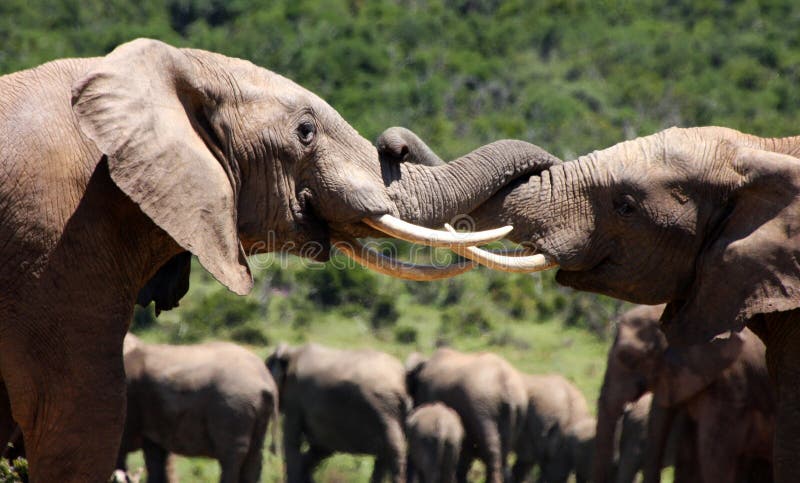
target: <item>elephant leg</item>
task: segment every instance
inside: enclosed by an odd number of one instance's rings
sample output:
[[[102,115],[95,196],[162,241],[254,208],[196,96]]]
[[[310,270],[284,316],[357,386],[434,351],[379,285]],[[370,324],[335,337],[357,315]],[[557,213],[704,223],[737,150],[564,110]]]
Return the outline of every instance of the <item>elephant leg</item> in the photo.
[[[467,483],[467,477],[476,456],[475,448],[471,441],[467,440],[463,443],[461,452],[459,457],[457,471],[457,483]]]
[[[674,483],[692,483],[701,482],[701,473],[699,467],[699,459],[697,443],[697,431],[696,424],[685,415],[678,424],[682,424],[681,425],[675,446],[674,463]]]
[[[242,463],[239,481],[242,483],[254,483],[260,480],[263,461],[263,444],[267,429],[267,425],[263,424],[263,429],[257,428],[252,437],[249,447]]]
[[[404,483],[406,475],[406,441],[402,425],[399,421],[393,420],[389,420],[386,427],[387,446],[382,458],[376,458],[376,468],[378,459],[383,459],[387,470],[391,476],[392,483]]]
[[[389,464],[387,460],[383,457],[380,456],[375,458],[373,470],[370,479],[370,483],[379,483],[383,482],[388,471]]]
[[[502,483],[504,478],[502,461],[501,446],[501,438],[497,427],[493,421],[487,421],[482,424],[478,448],[479,456],[485,465],[486,471],[486,477],[485,481],[489,483]]]
[[[7,391],[4,383],[0,380],[0,453],[4,458],[9,450],[8,445],[11,444],[17,430],[17,424],[13,419],[11,413],[11,406]]]
[[[17,326],[18,331],[3,334],[3,340],[0,344],[0,362],[14,417],[21,427],[32,482],[72,482],[105,481],[114,470],[124,424],[126,391],[122,354],[123,332],[107,334],[109,321],[92,319],[77,321],[65,315],[62,326],[71,328],[69,334],[59,330],[62,325],[45,327]],[[16,349],[6,351],[10,344]],[[85,343],[91,335],[91,343]]]
[[[142,442],[142,446],[147,474],[147,483],[167,483],[171,480],[168,476],[167,461],[169,455],[166,450],[148,439],[145,438]]]
[[[305,476],[306,470],[304,465],[306,457],[301,453],[302,437],[302,425],[300,416],[288,407],[283,421],[282,436],[283,434],[282,442],[286,471],[286,479],[287,483],[301,483],[305,481]]]
[[[528,454],[517,454],[517,458],[512,467],[511,472],[511,481],[515,483],[520,483],[524,482],[531,472],[536,463],[536,462],[532,455]]]
[[[304,483],[313,481],[313,473],[320,464],[323,461],[330,456],[333,452],[325,448],[319,447],[321,446],[312,445],[307,452],[304,453],[302,459],[302,465],[303,473],[302,478]]]

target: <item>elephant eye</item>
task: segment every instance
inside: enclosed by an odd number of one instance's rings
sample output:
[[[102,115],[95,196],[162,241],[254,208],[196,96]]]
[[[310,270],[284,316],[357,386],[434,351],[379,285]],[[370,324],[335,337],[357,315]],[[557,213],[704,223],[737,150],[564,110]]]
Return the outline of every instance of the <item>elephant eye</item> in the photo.
[[[632,196],[626,194],[621,197],[613,203],[615,212],[619,215],[623,217],[628,217],[632,215],[635,211],[635,201]]]
[[[313,140],[316,133],[316,129],[315,125],[311,122],[306,121],[299,124],[296,132],[301,143],[305,145],[309,145]]]

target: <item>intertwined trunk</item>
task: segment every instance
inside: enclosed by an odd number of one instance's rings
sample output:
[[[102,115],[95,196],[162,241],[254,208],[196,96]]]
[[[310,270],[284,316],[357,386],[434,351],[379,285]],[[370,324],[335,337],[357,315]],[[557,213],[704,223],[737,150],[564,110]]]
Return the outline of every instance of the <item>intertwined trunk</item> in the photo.
[[[425,226],[439,226],[457,216],[470,213],[504,187],[516,179],[540,172],[560,162],[557,158],[534,145],[525,142],[508,140],[491,143],[476,150],[443,166],[429,167],[406,163],[384,166],[384,180],[388,185],[389,196],[396,206],[400,217]],[[499,224],[496,216],[493,225]]]

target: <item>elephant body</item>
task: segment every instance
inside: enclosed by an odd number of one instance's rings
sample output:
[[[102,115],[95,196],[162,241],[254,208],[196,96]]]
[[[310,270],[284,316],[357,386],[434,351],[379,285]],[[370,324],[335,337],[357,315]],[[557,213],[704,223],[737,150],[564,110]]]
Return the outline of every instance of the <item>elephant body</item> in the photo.
[[[572,446],[568,440],[569,432],[574,425],[590,416],[588,406],[585,398],[578,388],[562,376],[554,374],[548,375],[524,375],[528,404],[524,428],[515,447],[516,461],[512,469],[513,480],[523,482],[534,466],[539,464],[541,481],[554,482],[565,482],[570,472],[574,467],[572,459]]]
[[[105,480],[113,470],[125,418],[125,390],[122,345],[135,302],[145,305],[155,300],[157,311],[174,307],[188,288],[190,253],[220,282],[237,294],[247,293],[253,284],[246,256],[260,252],[284,251],[323,261],[328,258],[332,241],[345,239],[353,255],[366,264],[375,257],[353,237],[380,236],[395,217],[418,224],[439,226],[456,215],[469,212],[512,179],[552,164],[554,158],[526,143],[507,141],[490,148],[492,155],[474,156],[439,167],[381,161],[374,146],[360,135],[326,102],[288,79],[246,61],[196,49],[178,49],[156,40],[138,39],[119,46],[104,57],[56,60],[35,68],[0,77],[0,282],[0,438],[6,439],[13,420],[21,426],[33,482],[77,482]],[[429,279],[444,275],[443,270],[373,263],[372,267],[396,276]],[[402,226],[405,237],[435,245],[429,233]],[[518,146],[518,153],[507,158],[505,144]]]
[[[125,470],[125,457],[128,452],[143,448],[149,482],[168,481],[165,466],[168,453],[215,458],[221,465],[221,482],[258,482],[261,474],[263,444],[269,424],[277,426],[278,402],[277,387],[262,360],[247,350],[232,343],[216,342],[186,346],[147,344],[130,334],[125,338],[124,355],[128,393],[127,415],[117,468]]]
[[[454,409],[460,417],[465,431],[465,436],[458,468],[458,481],[465,481],[467,472],[476,456],[486,464],[487,481],[501,482],[507,470],[507,457],[515,445],[525,420],[528,402],[524,381],[521,376],[507,361],[496,355],[489,353],[468,354],[441,347],[427,360],[417,356],[410,358],[406,365],[409,390],[416,405],[439,401]]]
[[[267,360],[267,364],[278,384],[281,401],[280,407],[284,415],[283,438],[288,483],[309,481],[316,466],[334,452],[375,455],[375,464],[371,481],[377,483],[388,473],[394,483],[401,483],[405,478],[406,441],[403,428],[411,403],[406,390],[403,366],[399,361],[385,353],[371,350],[339,350],[315,344],[309,344],[298,347],[279,346]],[[301,454],[301,446],[304,441],[308,443],[308,450]]]
[[[424,483],[455,483],[458,460],[461,450],[464,437],[464,430],[459,417],[457,413],[442,403],[428,403],[420,406],[413,410],[406,421],[406,434],[408,441],[408,452],[410,464],[408,466],[409,480]]]

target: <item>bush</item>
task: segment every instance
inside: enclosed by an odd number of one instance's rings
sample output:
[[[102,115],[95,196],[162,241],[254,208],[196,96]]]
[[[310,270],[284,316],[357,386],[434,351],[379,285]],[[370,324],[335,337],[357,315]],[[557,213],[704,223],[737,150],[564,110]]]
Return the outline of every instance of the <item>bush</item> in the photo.
[[[440,336],[445,337],[448,335],[471,336],[480,336],[488,334],[492,329],[491,319],[482,305],[469,306],[471,307],[457,306],[449,308],[442,313],[441,321],[439,331]]]
[[[22,458],[18,458],[10,462],[4,458],[0,458],[0,483],[9,483],[28,482],[28,464],[26,459]]]
[[[404,344],[416,344],[418,337],[418,330],[414,327],[405,325],[401,325],[396,327],[394,331],[394,338],[397,343]]]
[[[379,297],[375,302],[371,312],[370,321],[372,328],[376,330],[386,327],[394,325],[399,317],[398,310],[396,306],[394,297],[384,294]]]

